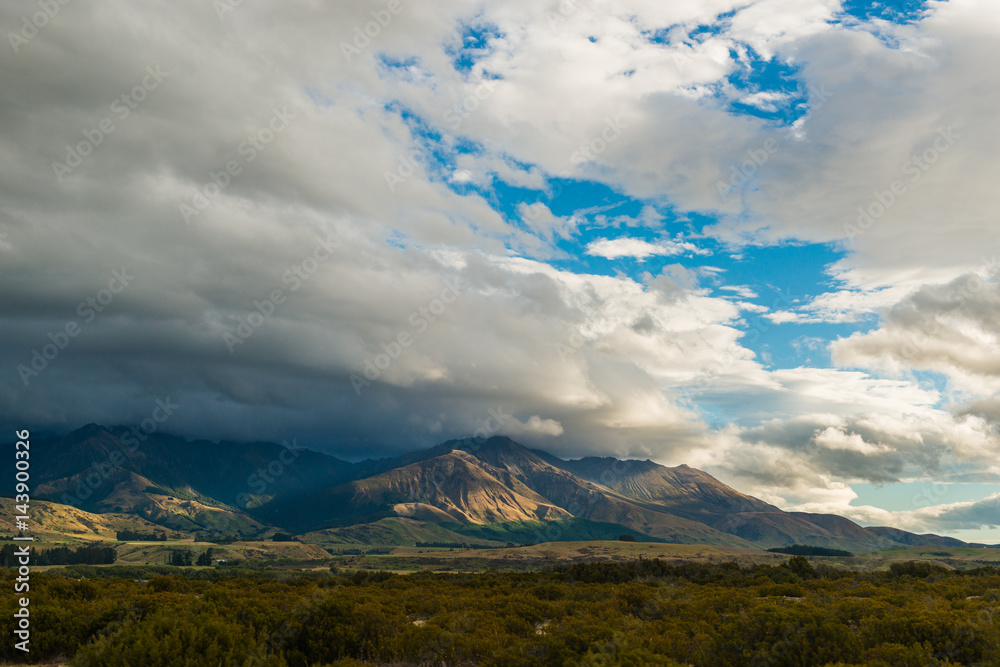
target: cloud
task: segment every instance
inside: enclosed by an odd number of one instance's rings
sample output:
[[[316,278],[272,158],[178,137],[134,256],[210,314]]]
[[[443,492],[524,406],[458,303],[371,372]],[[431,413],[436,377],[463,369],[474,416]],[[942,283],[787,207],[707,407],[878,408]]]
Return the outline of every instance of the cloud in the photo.
[[[874,369],[897,374],[914,370],[929,370],[944,374],[957,389],[975,397],[994,396],[1000,389],[1000,287],[987,276],[970,272],[946,284],[924,286],[886,311],[878,328],[868,332],[857,333],[835,342],[832,347],[834,358],[838,364]]]
[[[789,99],[790,95],[786,93],[780,93],[772,91],[762,91],[742,97],[739,101],[743,104],[755,107],[765,111],[773,112],[777,111],[781,104]]]
[[[951,530],[958,529],[969,529],[992,528],[1000,526],[1000,492],[978,501],[958,503],[931,508],[924,514],[931,514],[926,520],[942,528]]]
[[[890,307],[909,295],[915,289],[919,289],[920,284],[911,282],[889,286],[882,286],[868,290],[862,289],[842,289],[820,294],[792,310],[775,311],[766,316],[776,324],[790,322],[801,323],[828,323],[832,324],[853,323],[874,317],[883,309]]]
[[[864,526],[889,526],[920,534],[929,533],[951,535],[960,534],[964,531],[971,531],[958,538],[970,540],[980,539],[991,544],[997,539],[996,531],[983,532],[1000,526],[1000,494],[994,494],[979,500],[940,504],[926,504],[926,500],[942,496],[935,494],[935,489],[944,495],[947,485],[940,485],[927,492],[914,496],[915,503],[924,503],[923,507],[917,506],[913,509],[891,511],[869,505],[855,506],[847,504],[858,496],[848,487],[835,490],[821,500],[801,504],[794,507],[795,511],[838,514],[849,518]]]
[[[221,21],[207,4],[141,8],[113,0],[98,6],[70,5],[0,69],[0,269],[0,422],[62,430],[88,422],[136,422],[166,395],[181,405],[168,427],[189,435],[298,441],[356,456],[427,445],[474,432],[501,406],[516,437],[564,454],[617,453],[702,465],[783,504],[841,502],[847,481],[947,477],[996,468],[997,315],[995,273],[982,260],[995,252],[1000,140],[995,121],[1000,75],[991,67],[1000,20],[989,0],[929,2],[924,18],[907,25],[836,22],[841,5],[833,0],[563,3],[410,3],[364,44],[356,41],[376,4],[238,6]],[[842,257],[826,268],[826,290],[776,311],[752,303],[761,287],[701,261],[716,244],[733,258],[788,241],[836,245]],[[834,368],[764,368],[743,319],[750,310],[783,327],[876,323],[832,344]],[[733,113],[733,101],[772,111],[786,106],[785,93],[732,83],[772,56],[808,97],[789,122]],[[647,274],[600,276],[586,263],[591,258],[675,261]],[[717,185],[771,140],[776,148],[723,202]],[[72,323],[81,328],[25,385],[19,372]],[[0,7],[5,24],[15,26],[37,6],[23,0]],[[135,274],[128,287],[101,304],[114,270]],[[492,26],[482,46],[463,52],[463,29]],[[943,391],[920,383],[919,371],[945,374],[950,384]],[[955,296],[975,275],[983,285],[965,299]],[[586,186],[602,193],[596,203],[575,197]],[[277,111],[290,118],[280,133],[269,126]],[[320,260],[316,244],[332,237],[337,244]],[[153,89],[148,68],[167,73]],[[579,258],[565,249],[589,239]],[[226,345],[240,327],[251,334]]]
[[[614,239],[602,239],[588,243],[585,251],[588,255],[614,259],[625,257],[630,257],[641,261],[652,256],[673,256],[688,253],[704,255],[710,253],[689,242],[661,241],[653,243],[640,239],[624,237]]]
[[[801,368],[761,373],[768,381],[752,385],[742,376],[717,377],[697,394],[702,404],[714,404],[729,415],[736,409],[730,403],[741,405],[745,422],[720,428],[711,445],[690,455],[687,463],[705,468],[737,488],[787,509],[822,504],[854,483],[898,483],[921,480],[946,483],[968,481],[984,476],[995,480],[1000,472],[996,457],[1000,454],[1000,428],[982,415],[939,408],[937,392],[922,388],[911,380],[882,380],[857,372]],[[844,507],[854,496],[836,496]],[[850,516],[843,507],[835,512]]]
[[[525,422],[521,422],[515,419],[508,422],[506,421],[502,424],[500,432],[515,438],[542,436],[561,436],[564,432],[562,425],[557,421],[549,419],[543,419],[537,415],[533,415]]]
[[[747,299],[757,298],[760,295],[748,286],[736,285],[723,285],[718,289],[725,291],[730,291],[740,298]]]

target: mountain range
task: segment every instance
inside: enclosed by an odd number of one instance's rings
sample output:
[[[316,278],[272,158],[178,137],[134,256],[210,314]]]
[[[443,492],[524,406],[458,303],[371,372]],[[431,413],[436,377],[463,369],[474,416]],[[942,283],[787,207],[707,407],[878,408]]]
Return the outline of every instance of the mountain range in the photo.
[[[788,512],[729,487],[707,473],[684,465],[669,468],[653,462],[599,457],[564,460],[543,451],[529,449],[505,437],[456,440],[396,457],[350,463],[324,453],[267,442],[213,442],[92,424],[61,437],[31,441],[31,471],[35,498],[73,506],[85,513],[130,517],[149,525],[206,538],[217,536],[252,538],[283,531],[298,534],[320,532],[343,541],[365,544],[463,543],[467,544],[524,543],[588,539],[616,539],[625,534],[637,540],[764,548],[803,544],[861,552],[896,546],[986,546],[934,535],[920,535],[888,527],[864,527],[837,515]],[[12,462],[5,463],[9,480],[14,474]]]

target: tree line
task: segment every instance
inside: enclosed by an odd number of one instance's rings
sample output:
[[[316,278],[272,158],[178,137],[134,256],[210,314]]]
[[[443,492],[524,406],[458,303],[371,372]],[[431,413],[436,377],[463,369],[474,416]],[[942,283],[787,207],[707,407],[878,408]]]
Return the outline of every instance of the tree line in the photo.
[[[770,552],[790,555],[809,556],[848,557],[854,556],[851,552],[844,550],[808,545],[795,545],[771,548],[766,550]]]
[[[37,566],[80,564],[113,564],[116,559],[116,552],[114,547],[100,544],[84,545],[78,548],[58,547],[45,549],[29,548],[30,565]],[[19,561],[14,552],[19,548],[12,544],[7,544],[0,547],[0,567],[9,568],[18,568]]]
[[[164,531],[143,532],[136,530],[130,530],[126,529],[115,532],[117,541],[167,541],[167,536]]]
[[[199,555],[195,560],[192,551],[187,549],[175,549],[170,551],[167,561],[170,565],[179,566],[190,566],[194,565],[201,566],[211,566],[214,561],[214,550],[210,547]]]

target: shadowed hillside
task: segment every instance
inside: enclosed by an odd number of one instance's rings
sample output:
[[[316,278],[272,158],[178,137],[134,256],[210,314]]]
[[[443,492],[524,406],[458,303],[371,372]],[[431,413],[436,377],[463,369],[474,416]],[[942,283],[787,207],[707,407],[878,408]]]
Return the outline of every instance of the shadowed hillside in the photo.
[[[840,516],[788,512],[733,489],[704,472],[684,465],[671,468],[648,461],[593,457],[567,461],[542,451],[530,450],[506,437],[457,440],[397,457],[351,463],[319,452],[263,442],[246,443],[191,441],[168,435],[136,436],[139,430],[88,425],[62,438],[33,441],[33,472],[39,497],[102,515],[132,516],[158,526],[208,538],[229,535],[258,536],[276,527],[295,533],[336,530],[352,543],[369,534],[374,542],[459,542],[463,539],[528,542],[617,538],[621,534],[643,541],[765,548],[804,544],[859,552],[900,545],[964,546],[962,542],[932,535],[920,536],[889,528],[866,529]]]

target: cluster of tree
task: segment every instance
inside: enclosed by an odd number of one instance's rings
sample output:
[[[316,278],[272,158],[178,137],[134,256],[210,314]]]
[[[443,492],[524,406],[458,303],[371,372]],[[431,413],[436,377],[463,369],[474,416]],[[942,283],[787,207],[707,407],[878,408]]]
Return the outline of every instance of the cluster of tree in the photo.
[[[185,549],[178,549],[174,550],[171,550],[169,554],[169,564],[176,566],[190,566],[194,564],[193,560],[192,551]]]
[[[272,542],[281,542],[300,541],[296,537],[290,534],[278,532],[272,536]]]
[[[32,576],[32,617],[45,618],[44,630],[32,634],[32,657],[38,661],[72,655],[72,664],[109,665],[184,664],[292,666],[309,665],[410,664],[512,666],[612,665],[783,666],[997,665],[1000,648],[1000,569],[991,566],[964,573],[904,563],[885,572],[861,573],[810,564],[799,555],[780,565],[695,564],[671,565],[658,560],[577,564],[543,572],[456,574],[368,572],[258,575],[182,570],[187,576],[145,576],[146,582],[120,577],[78,580],[41,572]],[[0,634],[13,631],[14,596],[0,598]],[[0,660],[14,660],[15,650],[10,642],[0,644]],[[5,572],[0,587],[11,587],[15,573]]]
[[[939,576],[948,574],[949,570],[939,564],[917,561],[904,561],[890,564],[888,572],[890,577],[898,577],[909,576],[924,579],[935,575]]]
[[[156,531],[148,533],[144,533],[140,531],[130,530],[127,529],[115,532],[117,541],[166,541],[167,537],[166,533],[162,531]]]
[[[474,545],[463,542],[415,542],[414,546],[418,548],[437,548],[460,549],[496,549],[513,548],[517,546],[514,542],[507,541],[505,544],[483,545]]]
[[[375,548],[366,547],[364,548],[341,548],[337,549],[329,547],[325,549],[330,555],[382,555],[391,554],[394,549],[393,547]]]
[[[214,561],[213,554],[213,549],[210,547],[195,559],[191,550],[183,549],[175,549],[170,551],[168,563],[174,566],[189,566],[193,565],[204,566],[208,566],[212,565]]]
[[[849,551],[809,545],[790,545],[788,546],[778,547],[767,549],[767,551],[789,555],[806,556],[852,557],[854,555]]]
[[[81,564],[111,564],[115,562],[116,556],[115,548],[98,543],[82,546],[77,548],[61,547],[43,549],[29,548],[30,564],[34,566]],[[17,568],[20,564],[19,560],[15,555],[15,551],[20,547],[13,544],[7,544],[0,548],[0,567]]]
[[[343,548],[337,549],[328,547],[324,550],[331,555],[339,556],[340,555],[361,555],[363,552],[363,550],[359,548]]]

